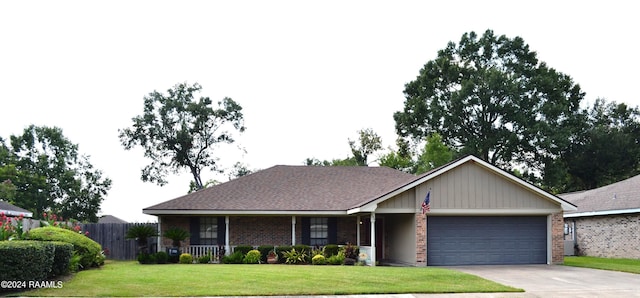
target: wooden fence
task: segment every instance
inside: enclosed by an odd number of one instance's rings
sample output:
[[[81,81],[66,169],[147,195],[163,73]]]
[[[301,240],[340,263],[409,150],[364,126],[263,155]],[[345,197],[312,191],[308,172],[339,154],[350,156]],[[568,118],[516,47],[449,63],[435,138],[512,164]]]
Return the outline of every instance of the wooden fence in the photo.
[[[126,239],[125,237],[128,229],[136,225],[142,225],[138,223],[106,223],[99,224],[95,223],[93,224],[82,224],[81,226],[83,231],[89,232],[89,237],[101,245],[108,259],[121,260],[135,260],[137,255],[137,243],[135,239]],[[157,237],[150,237],[148,241],[149,252],[155,253],[157,248]],[[143,225],[150,225],[157,229],[157,224],[151,224],[147,223]]]

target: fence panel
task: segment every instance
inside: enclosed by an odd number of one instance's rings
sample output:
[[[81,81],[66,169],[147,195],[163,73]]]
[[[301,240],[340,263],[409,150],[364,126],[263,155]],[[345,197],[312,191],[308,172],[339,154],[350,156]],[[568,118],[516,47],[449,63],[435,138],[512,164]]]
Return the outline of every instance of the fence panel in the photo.
[[[135,239],[126,239],[125,237],[128,229],[136,225],[141,225],[136,223],[107,223],[99,224],[95,223],[93,224],[82,224],[82,231],[89,231],[89,237],[100,244],[107,255],[107,258],[117,260],[135,260],[137,253],[137,243]],[[154,253],[156,252],[157,244],[157,237],[150,237],[148,241],[149,252]],[[157,224],[143,224],[146,225],[150,225],[157,229]]]

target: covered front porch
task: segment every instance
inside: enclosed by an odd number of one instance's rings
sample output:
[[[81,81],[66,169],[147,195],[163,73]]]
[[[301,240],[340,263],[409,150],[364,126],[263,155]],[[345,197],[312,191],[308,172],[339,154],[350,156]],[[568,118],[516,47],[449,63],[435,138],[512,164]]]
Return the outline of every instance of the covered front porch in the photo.
[[[318,248],[328,244],[345,245],[349,243],[360,247],[360,260],[371,266],[387,262],[415,265],[415,237],[414,214],[378,214],[371,212],[338,216],[322,214],[316,215],[295,215],[287,216],[271,215],[257,216],[235,215],[198,215],[176,216],[168,215],[158,216],[158,227],[160,236],[169,227],[180,227],[190,232],[191,236],[182,246],[182,251],[190,254],[195,258],[205,255],[217,256],[231,254],[237,245],[249,245],[256,248],[261,245],[288,246],[302,244]],[[159,237],[158,251],[163,251],[172,245],[169,240]]]

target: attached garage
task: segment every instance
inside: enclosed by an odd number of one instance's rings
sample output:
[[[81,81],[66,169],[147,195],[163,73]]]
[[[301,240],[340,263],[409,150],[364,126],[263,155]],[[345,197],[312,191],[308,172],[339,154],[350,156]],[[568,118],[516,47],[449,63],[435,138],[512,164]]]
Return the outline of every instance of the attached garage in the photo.
[[[514,264],[547,264],[547,216],[428,216],[427,221],[427,265],[491,265]]]

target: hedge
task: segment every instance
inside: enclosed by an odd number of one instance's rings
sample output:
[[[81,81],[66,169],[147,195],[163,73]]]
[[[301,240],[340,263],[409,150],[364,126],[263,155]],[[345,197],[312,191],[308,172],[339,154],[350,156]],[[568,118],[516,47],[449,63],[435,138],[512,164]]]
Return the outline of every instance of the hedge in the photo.
[[[100,266],[104,261],[101,251],[102,251],[101,245],[82,234],[69,230],[57,227],[49,226],[31,229],[28,234],[28,238],[33,240],[52,241],[59,241],[69,243],[73,245],[74,253],[80,256],[80,265],[84,268],[88,268],[92,266]]]
[[[15,241],[0,241],[0,276],[0,280],[5,281],[39,281],[46,280],[50,275],[54,261],[55,244],[50,242],[38,241],[29,241],[17,240]]]
[[[71,270],[70,265],[71,259],[73,255],[73,250],[74,246],[69,243],[57,241],[49,242],[55,246],[53,265],[52,263],[51,274],[53,276],[65,275]]]

